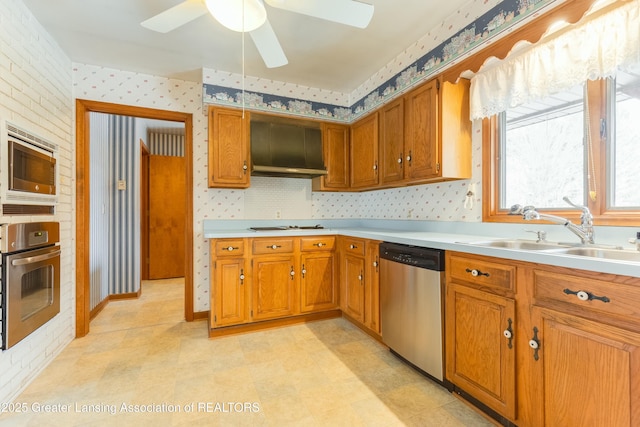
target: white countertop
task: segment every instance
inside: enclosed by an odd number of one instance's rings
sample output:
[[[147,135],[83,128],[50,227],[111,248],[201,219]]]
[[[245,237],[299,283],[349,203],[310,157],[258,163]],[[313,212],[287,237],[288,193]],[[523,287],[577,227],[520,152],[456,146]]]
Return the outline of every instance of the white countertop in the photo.
[[[640,262],[623,261],[604,259],[582,256],[542,252],[540,251],[511,249],[471,245],[463,242],[474,242],[499,238],[505,238],[505,236],[487,236],[452,233],[441,233],[433,231],[413,231],[360,227],[331,227],[320,229],[296,229],[265,231],[254,231],[247,228],[216,228],[215,222],[206,222],[204,228],[204,237],[208,239],[225,238],[299,236],[326,235],[342,235],[445,250],[449,250],[529,262],[546,264],[564,267],[630,276],[640,277]]]

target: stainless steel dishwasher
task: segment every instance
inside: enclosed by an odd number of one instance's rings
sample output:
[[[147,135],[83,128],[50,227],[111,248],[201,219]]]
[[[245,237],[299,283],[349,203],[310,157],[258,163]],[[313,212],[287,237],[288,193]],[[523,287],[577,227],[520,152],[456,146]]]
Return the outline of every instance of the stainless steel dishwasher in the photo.
[[[440,250],[385,242],[380,245],[380,308],[382,340],[393,352],[441,383],[444,383],[443,346],[443,293],[444,251]]]

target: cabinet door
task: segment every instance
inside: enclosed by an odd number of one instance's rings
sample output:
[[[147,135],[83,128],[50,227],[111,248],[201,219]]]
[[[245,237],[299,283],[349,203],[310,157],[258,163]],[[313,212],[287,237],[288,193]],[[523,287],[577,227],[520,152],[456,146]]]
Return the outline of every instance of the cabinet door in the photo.
[[[366,264],[368,272],[365,277],[365,325],[377,334],[381,334],[380,315],[380,304],[379,297],[380,293],[379,284],[379,242],[375,241],[368,241],[366,244]]]
[[[329,252],[313,252],[301,254],[301,270],[300,279],[301,301],[301,312],[309,312],[336,308],[337,304],[337,298],[335,277],[336,273],[335,257],[333,253]]]
[[[432,80],[412,91],[405,96],[405,166],[407,170],[405,177],[411,181],[439,176],[439,153],[437,99],[437,80]]]
[[[401,98],[383,107],[380,111],[380,184],[382,185],[402,181],[404,176],[404,100],[405,99]]]
[[[212,321],[211,327],[220,327],[248,322],[247,298],[248,284],[247,285],[245,259],[219,259],[214,262],[214,277],[212,293],[213,296],[212,307],[214,315]]]
[[[565,426],[640,426],[640,333],[632,332],[562,313],[538,307],[532,307],[533,323],[537,329],[538,359],[534,360],[535,350],[527,347],[534,371],[529,373],[542,381],[542,385],[534,388],[542,393],[532,402],[537,403],[539,420],[532,420],[532,425],[560,427]],[[533,339],[533,333],[525,339]]]
[[[343,311],[353,318],[361,323],[364,323],[365,303],[365,261],[364,257],[358,257],[347,254],[343,256],[341,276],[342,280],[341,284],[343,289],[344,301],[341,302]]]
[[[296,264],[294,256],[265,256],[263,257],[254,257],[252,261],[252,320],[259,320],[271,319],[296,314],[295,296],[297,288],[297,272],[295,268]]]
[[[314,190],[344,190],[349,188],[349,127],[345,125],[326,123],[322,126],[323,138],[323,145],[324,159],[328,174],[323,177],[314,178],[313,182]]]
[[[208,155],[209,187],[238,188],[248,188],[250,184],[250,173],[248,169],[250,165],[249,135],[250,129],[250,113],[241,111],[209,107],[209,150]]]
[[[370,187],[374,187],[378,185],[378,113],[376,112],[353,124],[351,128],[351,145],[350,158],[351,188],[356,189]]]
[[[516,388],[515,375],[515,341],[505,338],[505,331],[509,330],[513,334],[515,318],[515,304],[514,300],[456,284],[451,282],[447,287],[446,310],[446,367],[447,377],[452,383],[504,416],[513,420],[515,415],[515,392]]]

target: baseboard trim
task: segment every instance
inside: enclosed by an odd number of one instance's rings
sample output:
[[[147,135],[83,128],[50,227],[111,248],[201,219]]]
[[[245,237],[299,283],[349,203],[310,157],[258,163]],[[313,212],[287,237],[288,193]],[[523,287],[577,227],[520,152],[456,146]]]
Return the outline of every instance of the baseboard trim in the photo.
[[[194,321],[199,320],[207,320],[209,316],[209,311],[201,311],[199,312],[194,312],[193,315],[193,319]]]
[[[109,296],[107,296],[90,311],[90,321],[94,319],[107,305],[109,301]]]
[[[136,299],[140,297],[141,293],[141,287],[140,287],[137,292],[118,294],[112,294],[108,296],[109,301],[110,300],[115,300],[132,299]]]

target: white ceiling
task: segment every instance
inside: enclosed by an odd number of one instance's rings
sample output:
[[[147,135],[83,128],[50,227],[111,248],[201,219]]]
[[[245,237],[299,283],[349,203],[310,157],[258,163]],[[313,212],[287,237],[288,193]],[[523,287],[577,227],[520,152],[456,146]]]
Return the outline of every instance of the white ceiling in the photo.
[[[59,44],[73,62],[83,63],[185,80],[200,81],[203,68],[242,74],[242,36],[223,27],[208,14],[166,34],[156,33],[142,27],[139,23],[181,2],[180,0],[23,0],[38,20]],[[268,18],[289,60],[289,65],[272,69],[266,68],[248,34],[245,38],[245,75],[341,92],[349,93],[430,31],[438,28],[446,18],[470,0],[363,0],[375,7],[373,19],[366,29],[358,29],[266,6]]]

